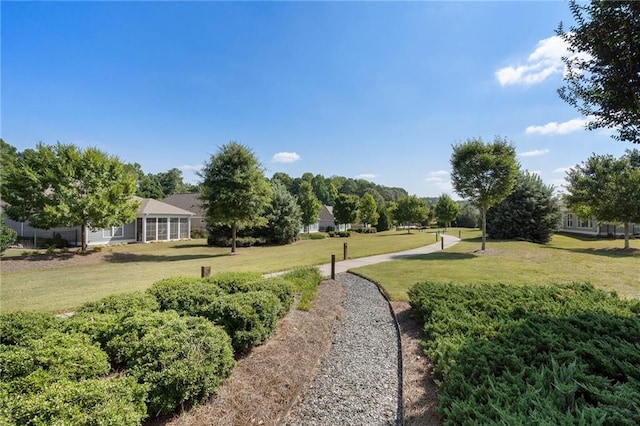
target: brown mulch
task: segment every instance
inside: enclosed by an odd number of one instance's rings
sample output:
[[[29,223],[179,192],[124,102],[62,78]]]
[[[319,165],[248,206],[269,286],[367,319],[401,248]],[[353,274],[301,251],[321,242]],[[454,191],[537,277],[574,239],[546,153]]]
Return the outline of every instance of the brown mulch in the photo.
[[[208,425],[278,425],[286,416],[302,390],[312,381],[324,358],[330,350],[334,326],[341,316],[344,293],[341,285],[338,281],[326,280],[319,286],[317,296],[309,312],[293,310],[280,321],[276,332],[265,344],[253,349],[251,353],[239,361],[230,378],[222,385],[217,394],[208,402],[168,419],[149,421],[147,425],[197,426]],[[403,385],[405,425],[435,426],[441,424],[435,409],[438,401],[435,385],[429,376],[431,365],[418,344],[423,335],[419,324],[409,316],[409,303],[393,302],[392,306],[399,321],[402,338],[404,377]]]

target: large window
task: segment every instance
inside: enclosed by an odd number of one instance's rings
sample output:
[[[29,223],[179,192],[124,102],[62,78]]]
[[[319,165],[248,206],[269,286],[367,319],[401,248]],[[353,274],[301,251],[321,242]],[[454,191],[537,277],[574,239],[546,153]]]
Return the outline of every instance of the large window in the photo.
[[[567,213],[567,227],[573,227],[573,216],[570,212],[568,215]]]
[[[179,218],[170,218],[170,238],[171,240],[175,240],[179,238],[179,232],[178,228],[179,222]]]
[[[114,227],[106,228],[103,229],[103,237],[106,238],[112,238],[123,237],[124,235],[124,225]]]
[[[168,219],[166,218],[159,218],[157,219],[158,227],[158,240],[167,240],[168,234]]]
[[[183,239],[187,239],[190,237],[189,232],[189,218],[181,218],[179,219],[180,227],[180,238]]]
[[[156,219],[154,218],[147,218],[146,221],[146,241],[153,241],[157,239],[156,234]]]

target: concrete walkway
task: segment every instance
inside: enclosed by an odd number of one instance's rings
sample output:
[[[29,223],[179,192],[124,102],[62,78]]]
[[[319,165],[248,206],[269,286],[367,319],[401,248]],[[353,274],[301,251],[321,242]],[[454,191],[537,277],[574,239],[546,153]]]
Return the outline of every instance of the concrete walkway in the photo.
[[[429,245],[401,252],[383,254],[360,258],[343,260],[337,260],[340,254],[336,254],[335,274],[347,272],[350,269],[384,262],[394,260],[441,251],[442,241]],[[444,235],[444,249],[454,246],[461,240],[455,236]],[[323,277],[330,277],[331,273],[331,262],[318,266]]]

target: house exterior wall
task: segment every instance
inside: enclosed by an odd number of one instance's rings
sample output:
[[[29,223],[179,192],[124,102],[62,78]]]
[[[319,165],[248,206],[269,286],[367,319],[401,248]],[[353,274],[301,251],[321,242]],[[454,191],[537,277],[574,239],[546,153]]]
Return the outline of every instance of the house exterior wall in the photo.
[[[103,245],[136,242],[136,225],[134,221],[130,223],[108,228],[93,230],[89,229],[87,232],[87,245]]]
[[[28,248],[34,248],[42,246],[46,240],[54,238],[54,234],[59,234],[62,239],[66,240],[72,246],[81,246],[81,231],[80,227],[68,227],[54,228],[46,230],[33,227],[27,222],[18,222],[11,219],[5,215],[4,218],[6,226],[16,231],[19,243]]]
[[[564,232],[603,237],[616,237],[624,235],[624,226],[607,222],[600,222],[594,218],[584,221],[574,214],[569,212],[564,212],[562,216],[562,222],[560,230]],[[633,224],[632,222],[630,231],[631,235],[636,235],[640,234],[640,224]]]

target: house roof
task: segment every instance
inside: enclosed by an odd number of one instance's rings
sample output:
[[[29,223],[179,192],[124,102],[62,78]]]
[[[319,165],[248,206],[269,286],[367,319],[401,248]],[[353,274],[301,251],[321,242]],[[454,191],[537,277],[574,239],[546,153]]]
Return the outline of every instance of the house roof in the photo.
[[[333,213],[333,207],[331,206],[324,205],[319,214],[319,220],[323,222],[333,222],[335,219]]]
[[[200,199],[199,198],[199,194],[195,193],[176,193],[164,199],[163,202],[177,207],[191,212],[197,217],[204,217],[204,212],[202,208]]]
[[[140,202],[140,206],[137,213],[138,216],[151,215],[168,215],[189,216],[193,216],[193,213],[170,204],[150,198],[143,198],[135,196],[134,199]]]

